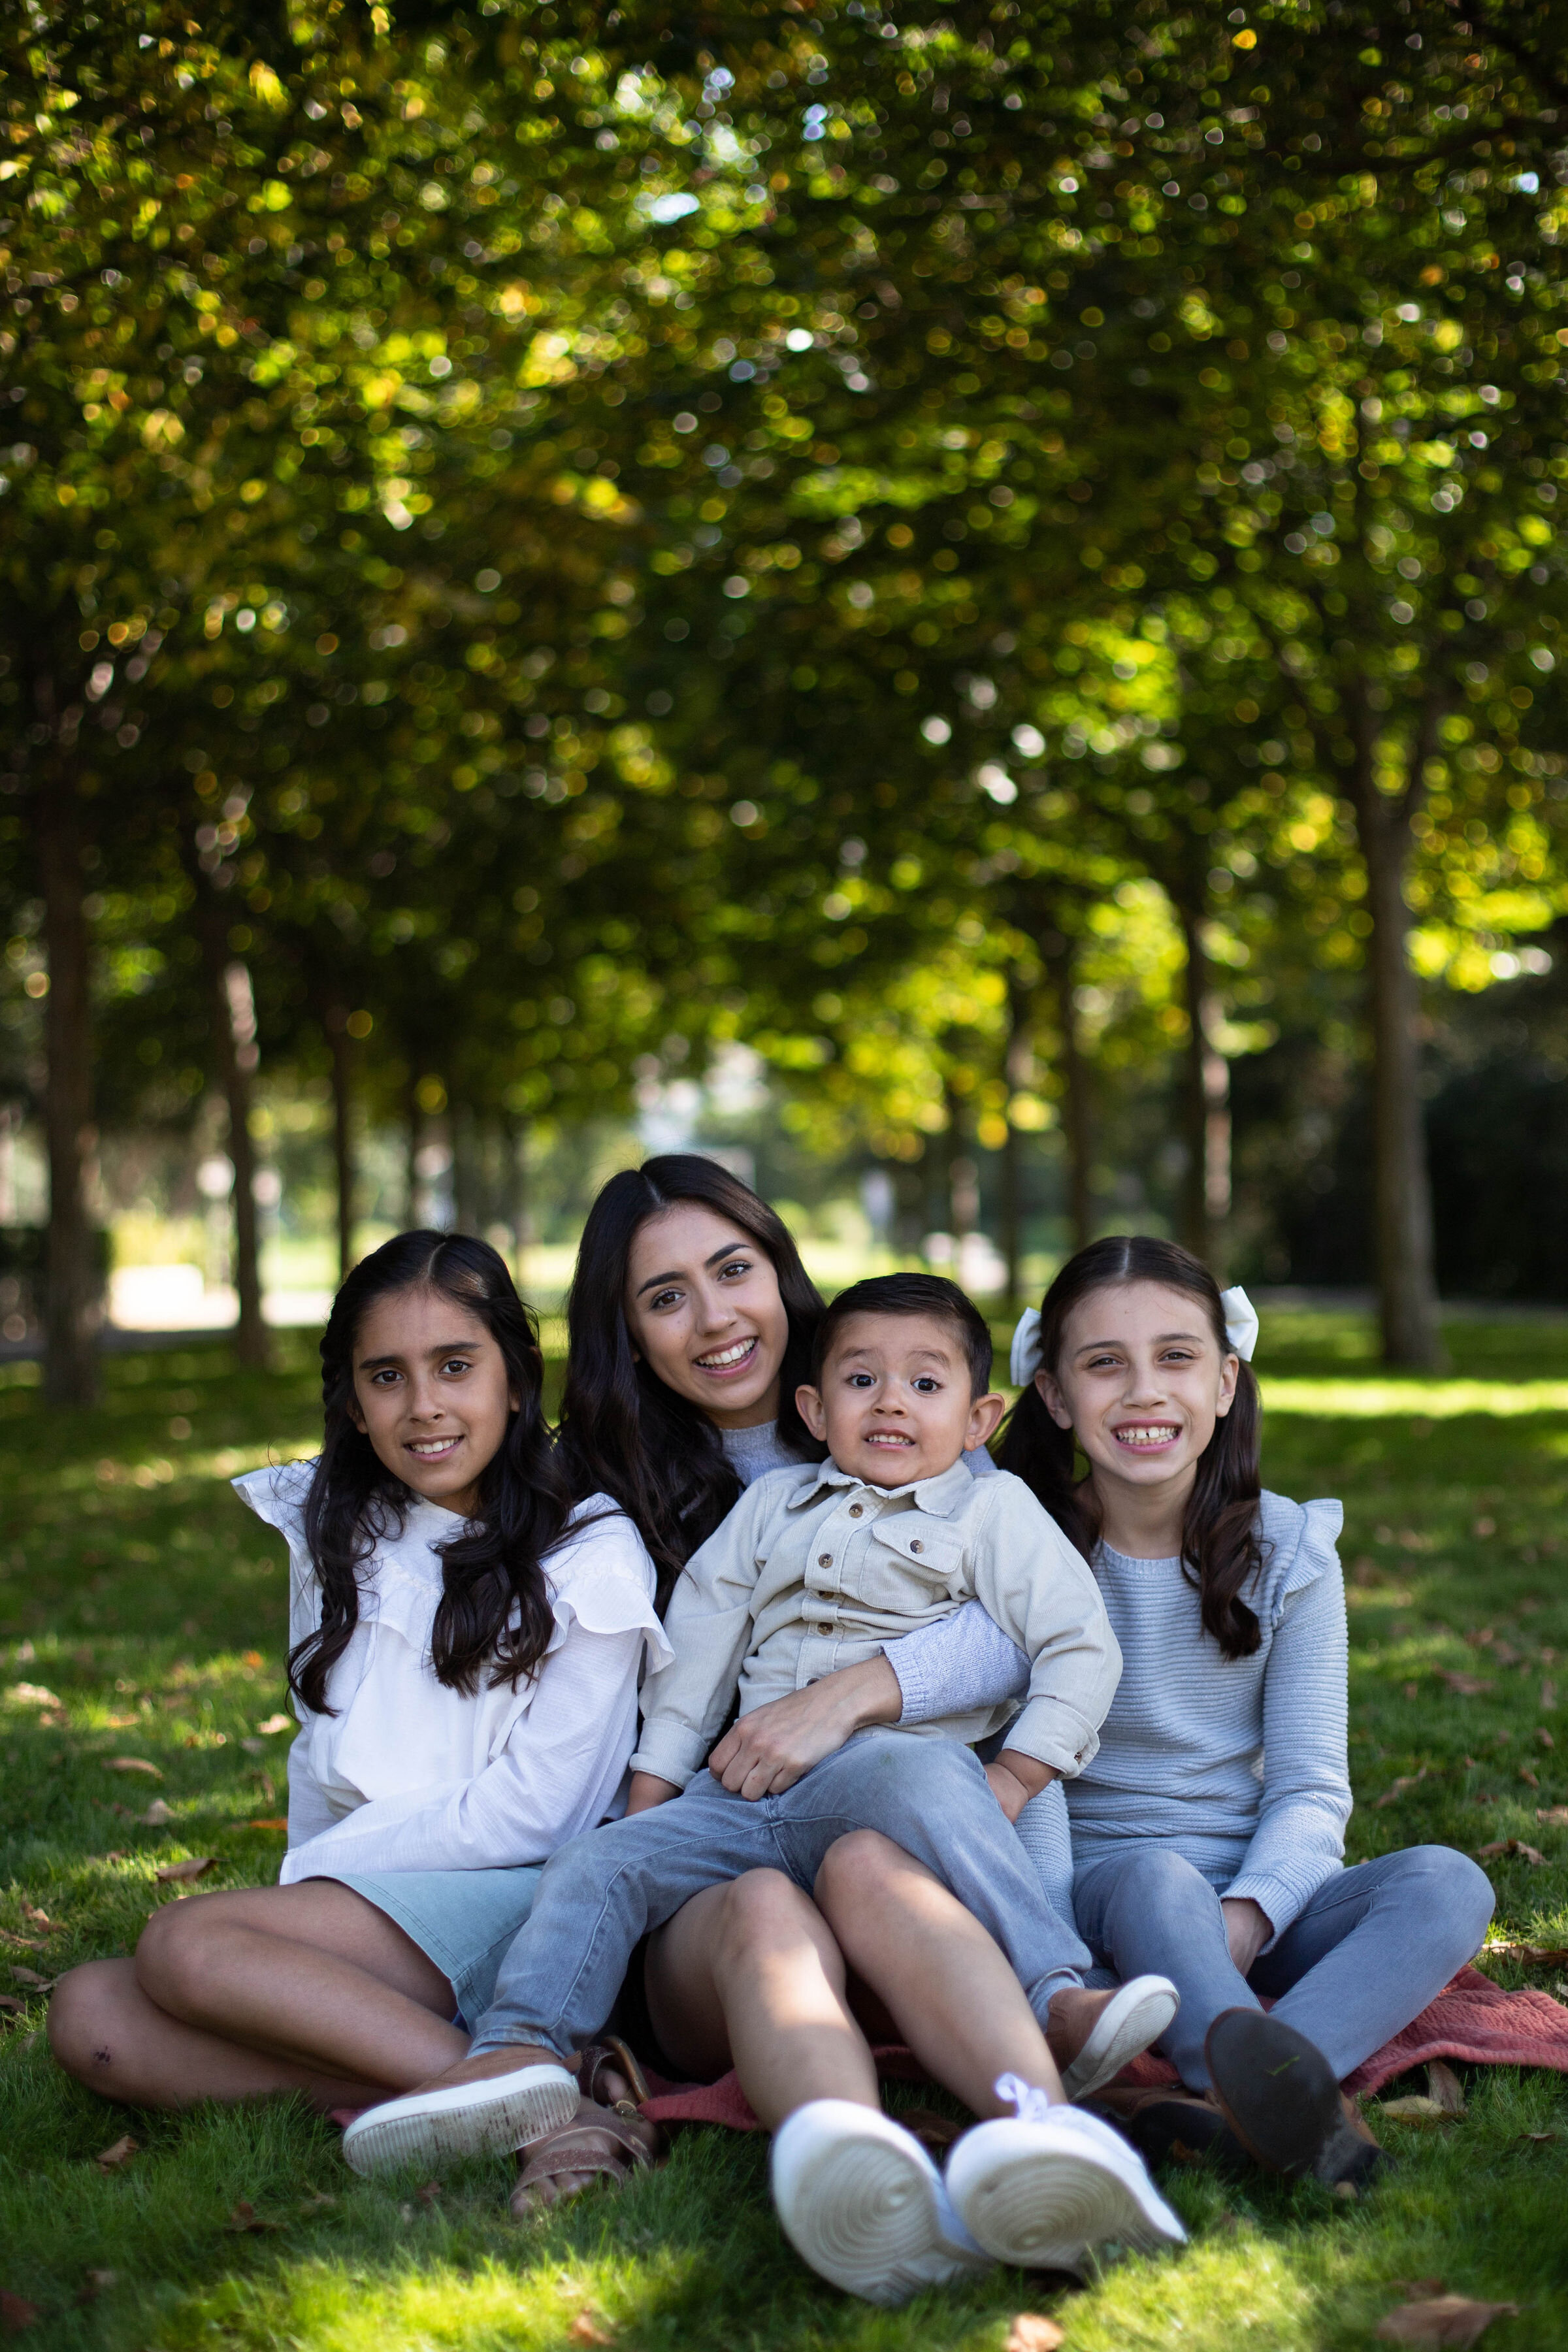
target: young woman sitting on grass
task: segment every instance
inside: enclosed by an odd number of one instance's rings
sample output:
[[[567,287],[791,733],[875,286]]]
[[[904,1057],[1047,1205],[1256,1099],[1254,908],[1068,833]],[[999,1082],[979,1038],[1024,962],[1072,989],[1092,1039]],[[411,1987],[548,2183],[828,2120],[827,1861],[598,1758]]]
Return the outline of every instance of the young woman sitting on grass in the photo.
[[[1116,2091],[1096,2102],[1151,2156],[1223,2136],[1270,2169],[1356,2182],[1381,2160],[1338,2084],[1415,2018],[1480,1946],[1494,1902],[1489,1882],[1472,1860],[1446,1847],[1423,1845],[1345,1868],[1342,1834],[1352,1809],[1346,1755],[1347,1635],[1335,1501],[1298,1504],[1259,1487],[1260,1403],[1248,1358],[1258,1325],[1243,1293],[1220,1294],[1208,1269],[1175,1244],[1142,1236],[1100,1240],[1068,1261],[1015,1338],[1014,1376],[1025,1390],[1002,1433],[1001,1464],[1025,1480],[1092,1565],[1123,1654],[1123,1672],[1094,1757],[1068,1788],[1077,1923],[1084,1940],[1123,1979],[1155,1970],[1174,1981],[1181,2005],[1162,2043],[1188,2093]],[[1022,1686],[1021,1658],[984,1617],[971,1620],[977,1692]],[[862,1882],[906,1864],[859,1842]]]
[[[537,1329],[498,1253],[479,1240],[418,1231],[391,1240],[355,1268],[338,1293],[321,1343],[325,1433],[317,1461],[258,1471],[234,1482],[251,1508],[287,1537],[290,1563],[290,1682],[301,1726],[289,1755],[289,1840],[278,1886],[201,1895],[157,1912],[131,1959],[87,1963],[59,1982],[48,2012],[51,2046],[68,2071],[105,2097],[152,2107],[302,2092],[320,2110],[379,2101],[461,2058],[506,1952],[555,1848],[621,1809],[644,1655],[669,1656],[654,1605],[655,1571],[633,1524],[602,1494],[574,1502],[542,1419]],[[622,2124],[622,2147],[635,2159],[649,2128]]]
[[[1110,1992],[1059,1992],[1044,2037],[998,1945],[932,1876],[891,1845],[869,1891],[858,1881],[853,1837],[831,1850],[810,1898],[781,1871],[759,1870],[696,1895],[647,1941],[621,1996],[622,2028],[671,2079],[710,2079],[734,2065],[755,2113],[772,2128],[813,2099],[842,2099],[877,2108],[879,2083],[865,2024],[881,2040],[907,2039],[982,2116],[1004,2112],[994,2085],[1005,2073],[1071,2088],[1097,2068],[1114,2024]],[[640,1528],[666,1588],[754,1477],[823,1456],[795,1406],[823,1308],[784,1225],[759,1196],[712,1160],[671,1154],[616,1176],[601,1190],[585,1223],[569,1307],[569,1359],[559,1443],[574,1490],[609,1492]],[[908,1638],[747,1715],[716,1746],[708,1767],[728,1789],[752,1799],[783,1791],[862,1727],[937,1718],[967,1705],[973,1676],[966,1622],[985,1613],[973,1601],[922,1638],[919,1676],[900,1682]],[[597,2147],[588,2130],[532,2144],[512,2204],[516,2213],[626,2172],[626,2158],[608,2118]],[[1000,1765],[988,1773],[1004,1811],[1016,1821],[1028,1792]],[[839,1905],[855,1903],[855,1990],[835,1934]],[[963,1457],[977,1475],[994,1472],[983,1448]],[[1001,1697],[1011,1689],[1015,1652],[1005,1643]],[[1056,1780],[1031,1810],[1061,1806]]]

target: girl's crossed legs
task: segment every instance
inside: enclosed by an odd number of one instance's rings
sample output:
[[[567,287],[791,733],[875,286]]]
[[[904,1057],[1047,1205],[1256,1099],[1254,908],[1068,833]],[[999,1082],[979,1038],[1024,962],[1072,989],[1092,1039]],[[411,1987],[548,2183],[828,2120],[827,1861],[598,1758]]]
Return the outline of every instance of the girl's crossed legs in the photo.
[[[148,1922],[133,1958],[89,1962],[68,1972],[52,1994],[47,2028],[53,2053],[70,2074],[106,2098],[154,2108],[297,2091],[321,2111],[384,2099],[461,2058],[469,2037],[451,2022],[455,2005],[451,1984],[404,1931],[365,1898],[334,1881],[312,1880],[295,1885],[195,1896],[163,1907]]]

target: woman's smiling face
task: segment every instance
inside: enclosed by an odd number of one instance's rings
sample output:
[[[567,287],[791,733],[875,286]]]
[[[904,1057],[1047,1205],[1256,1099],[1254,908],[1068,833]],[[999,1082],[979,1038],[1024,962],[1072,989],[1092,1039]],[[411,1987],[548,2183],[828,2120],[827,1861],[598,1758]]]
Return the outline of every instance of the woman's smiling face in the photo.
[[[1083,1298],[1068,1317],[1056,1372],[1039,1371],[1035,1383],[1058,1426],[1072,1428],[1096,1477],[1149,1489],[1192,1477],[1219,1419],[1230,1412],[1240,1360],[1219,1349],[1200,1300],[1188,1292],[1149,1282],[1108,1285]]]
[[[645,1222],[633,1239],[628,1255],[626,1314],[633,1347],[667,1387],[693,1402],[720,1427],[756,1426],[777,1418],[781,1369],[790,1332],[775,1269],[766,1252],[731,1220],[698,1202],[680,1202]]]

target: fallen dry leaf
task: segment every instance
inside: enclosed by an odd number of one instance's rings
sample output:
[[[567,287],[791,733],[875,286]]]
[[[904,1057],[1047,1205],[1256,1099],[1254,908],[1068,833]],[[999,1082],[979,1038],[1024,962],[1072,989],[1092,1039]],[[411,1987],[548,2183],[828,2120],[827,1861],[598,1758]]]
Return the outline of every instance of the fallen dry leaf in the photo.
[[[155,1880],[160,1883],[191,1882],[200,1878],[208,1871],[218,1864],[218,1856],[194,1857],[160,1866],[155,1870]]]
[[[1561,1966],[1568,1963],[1568,1947],[1542,1947],[1530,1942],[1504,1939],[1485,1947],[1481,1958],[1512,1960],[1526,1966]]]
[[[1555,1743],[1552,1734],[1544,1727],[1538,1727],[1535,1734],[1536,1740],[1544,1749],[1551,1750],[1554,1749]]]
[[[36,1989],[47,1990],[54,1984],[55,1979],[44,1977],[29,1968],[19,1965],[12,1965],[8,1970],[13,1980]]]
[[[1568,1825],[1568,1803],[1537,1809],[1535,1817],[1539,1822],[1554,1825]]]
[[[160,1797],[153,1800],[144,1813],[132,1817],[142,1826],[163,1826],[173,1821],[174,1817],[172,1808]]]
[[[276,1713],[258,1724],[257,1730],[263,1738],[269,1738],[294,1727],[294,1718],[287,1713]]]
[[[1485,1860],[1505,1855],[1518,1855],[1532,1866],[1542,1865],[1546,1858],[1539,1850],[1516,1836],[1493,1841],[1474,1851],[1476,1858]]]
[[[1446,1670],[1440,1673],[1439,1678],[1453,1694],[1464,1696],[1485,1695],[1494,1688],[1493,1679],[1453,1670]]]
[[[24,1918],[47,1934],[63,1932],[62,1924],[52,1920],[45,1911],[31,1906],[24,1901],[21,1907]]]
[[[270,1816],[247,1821],[244,1826],[253,1830],[286,1832],[288,1828],[287,1817]]]
[[[163,1776],[160,1769],[146,1759],[137,1758],[121,1757],[106,1759],[107,1768],[117,1771],[142,1773],[161,1780]]]
[[[428,2207],[433,2207],[439,2200],[442,2193],[441,2185],[438,2181],[432,2179],[420,2187],[416,2193],[419,2202]]]
[[[279,2230],[283,2226],[281,2222],[258,2216],[248,2200],[239,2200],[235,2203],[225,2227],[232,2232],[258,2234]]]
[[[299,2210],[304,2214],[337,2207],[338,2198],[327,2192],[318,2191],[300,2200]]]
[[[131,2135],[124,2135],[98,2154],[94,2161],[99,2169],[107,2174],[120,2169],[138,2152],[139,2144]]]
[[[1377,2110],[1381,2118],[1396,2120],[1416,2126],[1430,2126],[1452,2120],[1449,2112],[1435,2098],[1423,2095],[1410,2095],[1382,2103]]]
[[[83,2286],[75,2299],[79,2307],[89,2305],[118,2284],[119,2273],[110,2268],[89,2268],[85,2272]]]
[[[24,2002],[13,1996],[0,1993],[0,2011],[19,2016],[23,2014],[25,2007]]]
[[[44,1948],[42,1939],[20,1936],[7,1930],[0,1930],[0,1944],[14,1948],[38,1952]]]
[[[1373,1801],[1373,1809],[1380,1809],[1393,1803],[1408,1790],[1415,1786],[1431,1775],[1432,1767],[1424,1765],[1414,1774],[1399,1776],[1383,1794]]]
[[[1555,2131],[1527,2131],[1517,2135],[1518,2138],[1529,2142],[1540,2144],[1554,2142],[1560,2137]]]
[[[1512,2303],[1486,2303],[1458,2295],[1444,2294],[1406,2304],[1387,2314],[1374,2332],[1379,2340],[1404,2345],[1462,2348],[1474,2345],[1495,2318],[1517,2316],[1519,2306]]]
[[[579,2345],[604,2347],[615,2342],[614,2332],[596,2313],[585,2308],[577,2314],[566,2331],[570,2341]]]
[[[1456,2074],[1443,2060],[1430,2061],[1426,2068],[1429,2095],[1445,2114],[1456,2117],[1464,2116],[1467,2111],[1463,2088]]]
[[[8,2333],[19,2333],[36,2324],[43,2316],[41,2307],[21,2297],[0,2290],[0,2326]]]
[[[1057,2322],[1047,2316],[1033,2313],[1022,2313],[1014,2317],[1004,2352],[1057,2352],[1065,2341],[1065,2331]]]
[[[1519,1778],[1532,1789],[1539,1790],[1540,1784],[1538,1777],[1533,1769],[1527,1766],[1519,1768]]]
[[[45,1686],[26,1682],[22,1682],[9,1687],[4,1696],[16,1703],[58,1707],[63,1704],[55,1693]]]
[[[1542,1683],[1540,1704],[1543,1710],[1550,1711],[1555,1708],[1557,1702],[1557,1696],[1554,1684],[1549,1678]]]
[[[259,1652],[252,1649],[242,1653],[242,1664],[252,1667],[259,1667],[264,1662],[262,1655]]]

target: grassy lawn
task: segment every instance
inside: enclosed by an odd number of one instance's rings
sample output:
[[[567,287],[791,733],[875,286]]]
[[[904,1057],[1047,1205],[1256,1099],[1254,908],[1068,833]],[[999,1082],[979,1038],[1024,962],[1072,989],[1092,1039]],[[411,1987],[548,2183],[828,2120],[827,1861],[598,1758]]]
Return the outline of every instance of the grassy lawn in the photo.
[[[31,1366],[0,1367],[0,1990],[22,2007],[0,2011],[0,2289],[40,2307],[26,2346],[161,2352],[232,2346],[343,2352],[383,2347],[680,2346],[683,2352],[839,2346],[1001,2348],[1014,2314],[1052,2312],[1076,2352],[1363,2346],[1413,2279],[1521,2307],[1486,2337],[1489,2347],[1568,2346],[1568,2081],[1478,2071],[1464,2119],[1436,2129],[1385,2125],[1399,2174],[1359,2203],[1180,2169],[1163,2184],[1194,2233],[1179,2258],[1125,2264],[1082,2291],[1007,2272],[887,2315],[821,2287],[783,2248],[764,2195],[765,2145],[706,2130],[683,2135],[666,2170],[522,2230],[505,2221],[506,2166],[477,2162],[424,2198],[418,2179],[370,2185],[346,2172],[331,2129],[290,2106],[146,2117],[103,2106],[55,2072],[41,2033],[44,1979],[85,1958],[131,1950],[149,1910],[178,1891],[154,1874],[181,1857],[216,1856],[203,1887],[269,1882],[281,1854],[286,1737],[257,1728],[284,1707],[282,1548],[229,1495],[225,1479],[277,1454],[309,1452],[317,1424],[310,1349],[296,1338],[275,1376],[237,1376],[223,1349],[110,1359],[103,1409],[75,1418],[46,1412]],[[1294,1496],[1342,1495],[1352,1611],[1353,1859],[1424,1839],[1467,1847],[1517,1835],[1546,1856],[1493,1863],[1500,1935],[1568,1943],[1568,1827],[1537,1822],[1537,1810],[1568,1802],[1568,1601],[1562,1591],[1568,1549],[1568,1325],[1457,1323],[1449,1380],[1384,1382],[1356,1319],[1297,1312],[1265,1325],[1268,1482]],[[107,2174],[92,2159],[129,2128],[139,2152]],[[1442,1677],[1456,1673],[1489,1685],[1465,1696]]]

